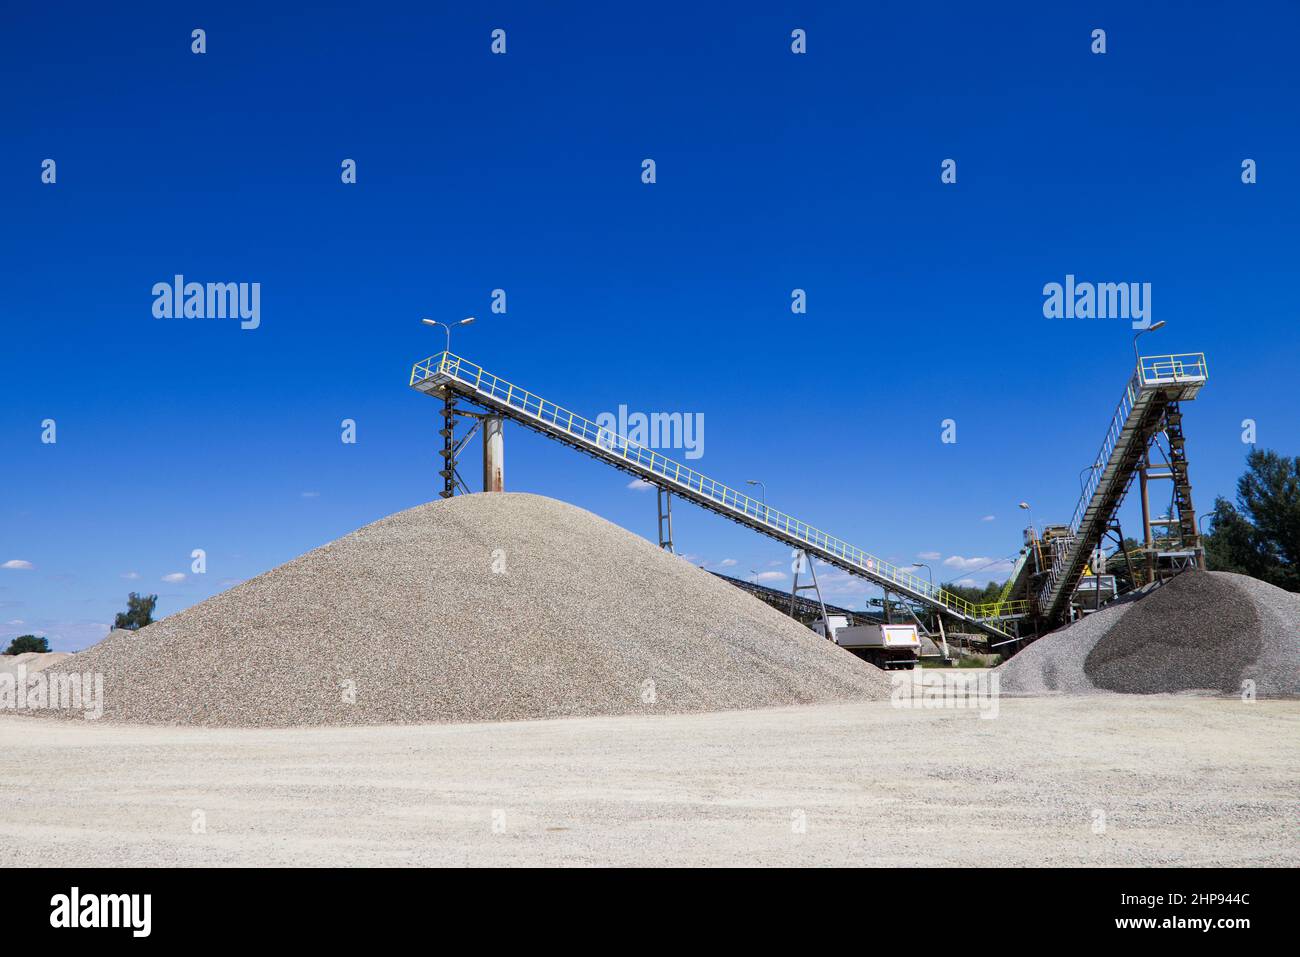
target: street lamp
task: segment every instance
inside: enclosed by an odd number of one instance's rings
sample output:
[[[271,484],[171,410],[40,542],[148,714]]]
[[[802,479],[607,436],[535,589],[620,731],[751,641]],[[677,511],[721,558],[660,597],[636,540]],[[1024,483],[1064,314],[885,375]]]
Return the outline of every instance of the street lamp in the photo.
[[[752,486],[758,486],[760,489],[760,493],[763,506],[764,519],[765,523],[768,519],[768,511],[766,503],[766,498],[765,485],[762,481],[756,480],[746,480],[746,484]]]
[[[1141,358],[1138,349],[1138,340],[1144,333],[1155,331],[1167,325],[1166,321],[1162,320],[1151,325],[1137,332],[1133,339],[1133,345],[1136,361],[1139,367]]]
[[[421,319],[422,323],[431,326],[441,326],[446,332],[446,351],[450,354],[450,335],[452,326],[463,326],[471,324],[475,322],[475,317],[468,317],[450,325],[449,324],[427,318]]]
[[[1036,561],[1035,567],[1038,571],[1042,569],[1043,564],[1038,535],[1032,519],[1032,511],[1028,502],[1021,502],[1018,507],[1028,512],[1031,535],[1031,543],[1033,547]]]
[[[1019,508],[1026,510],[1028,513],[1030,528],[1034,533],[1035,539],[1037,536],[1036,529],[1035,529],[1032,517],[1032,512],[1030,504],[1026,502],[1019,503]]]
[[[933,575],[931,567],[927,564],[913,562],[912,567],[921,567],[926,569],[928,574],[931,589],[933,589]]]
[[[1100,468],[1100,463],[1094,463],[1080,471],[1079,478],[1081,489],[1081,496],[1085,490],[1083,479],[1084,472],[1094,471]]]

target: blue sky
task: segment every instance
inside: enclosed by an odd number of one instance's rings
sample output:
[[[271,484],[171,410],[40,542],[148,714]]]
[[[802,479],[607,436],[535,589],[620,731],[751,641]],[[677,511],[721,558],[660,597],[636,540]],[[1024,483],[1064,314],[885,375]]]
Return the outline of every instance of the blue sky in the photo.
[[[1256,419],[1260,445],[1296,455],[1300,409],[1292,394],[1300,353],[1295,289],[1300,201],[1298,6],[1280,1],[1239,10],[1210,4],[859,4],[473,5],[475,9],[314,4],[295,11],[248,4],[29,5],[7,9],[0,44],[4,401],[0,405],[0,566],[0,638],[35,630],[66,650],[96,641],[130,590],[157,592],[168,615],[368,522],[435,496],[436,403],[406,388],[411,362],[441,349],[441,334],[418,319],[479,316],[454,347],[496,373],[589,416],[618,409],[702,413],[706,426],[701,472],[731,484],[762,478],[771,504],[891,560],[928,560],[945,581],[1015,553],[1021,537],[1017,501],[1032,501],[1036,521],[1066,521],[1132,363],[1128,321],[1044,319],[1042,285],[1065,279],[1152,283],[1152,318],[1170,325],[1144,338],[1144,352],[1206,351],[1212,380],[1185,417],[1197,506],[1232,491],[1245,459],[1241,420]],[[567,499],[647,537],[655,535],[655,495],[627,488],[627,476],[507,425],[507,487]],[[678,547],[699,563],[783,582],[785,548],[684,504],[675,511]],[[261,324],[154,319],[151,287],[179,273],[194,281],[261,282]],[[835,598],[859,605],[872,589],[832,577]],[[189,574],[192,548],[208,552],[207,574]],[[492,29],[507,30],[507,55],[489,52]],[[508,313],[489,313],[492,289],[506,289]],[[357,184],[340,183],[342,159],[357,160]],[[807,314],[790,313],[792,289],[807,290]],[[790,52],[792,29],[807,30],[807,54]],[[189,52],[194,27],[207,30],[207,53]],[[1107,53],[1090,53],[1092,29],[1107,30]],[[357,444],[340,442],[342,419],[357,421]],[[943,419],[957,420],[958,442],[940,443]],[[1244,158],[1258,163],[1258,183],[1240,182]],[[957,183],[939,182],[945,158],[957,160]],[[57,160],[57,183],[41,183],[43,159]],[[656,160],[657,183],[641,183],[642,159]],[[41,443],[43,419],[57,422],[57,443]]]

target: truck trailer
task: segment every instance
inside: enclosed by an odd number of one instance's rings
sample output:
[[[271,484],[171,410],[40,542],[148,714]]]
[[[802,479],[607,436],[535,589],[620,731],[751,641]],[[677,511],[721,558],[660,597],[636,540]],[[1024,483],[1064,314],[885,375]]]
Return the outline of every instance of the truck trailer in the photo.
[[[817,620],[811,628],[822,637],[828,638],[858,657],[886,670],[913,669],[919,660],[921,645],[916,626],[912,624],[871,624],[850,626],[845,616],[831,615],[828,619],[832,635],[827,636],[823,622]]]

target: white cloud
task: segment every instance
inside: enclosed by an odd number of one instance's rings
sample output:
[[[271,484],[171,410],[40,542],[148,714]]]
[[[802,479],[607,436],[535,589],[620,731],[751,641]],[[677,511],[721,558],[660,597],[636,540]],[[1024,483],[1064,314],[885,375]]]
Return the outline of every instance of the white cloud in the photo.
[[[969,558],[957,555],[953,555],[943,560],[943,564],[949,567],[958,569],[962,571],[969,571],[987,564],[993,560],[988,557],[971,557]]]
[[[918,554],[917,557],[923,560],[938,560],[943,556],[938,552],[926,551]]]
[[[169,583],[176,583],[183,582],[187,576],[182,573],[169,573],[169,574],[162,576],[162,581]]]
[[[138,580],[142,577],[138,572],[133,571],[129,571],[122,574],[120,577],[126,580]]]
[[[25,621],[20,619],[14,619],[7,622],[6,624],[10,626],[23,626],[25,623]]]
[[[971,572],[980,571],[992,574],[1001,571],[1007,571],[1013,563],[1005,559],[994,559],[986,556],[969,558],[957,555],[953,555],[943,560],[943,565],[965,572]]]
[[[320,491],[304,491],[300,494],[302,498],[316,498],[320,497]]]
[[[769,582],[783,580],[787,577],[783,572],[770,571],[760,573],[756,576],[757,582]]]
[[[832,600],[843,600],[860,599],[865,588],[870,587],[865,581],[842,570],[832,567],[828,567],[818,572],[818,582],[825,597]],[[812,584],[809,578],[804,584]],[[805,593],[808,597],[813,593]]]
[[[995,521],[995,516],[990,514],[991,515],[986,515],[981,518],[981,522],[990,522]]]
[[[729,558],[727,558],[718,563],[720,567],[730,567],[734,566],[738,564],[737,560]]]
[[[631,490],[642,491],[652,490],[655,486],[652,484],[640,479],[634,479],[627,484],[626,488]]]
[[[955,585],[963,587],[978,587],[978,583],[974,579],[968,578],[962,578],[954,583]]]
[[[14,570],[29,570],[33,568],[32,563],[25,560],[13,559],[4,562],[0,568]]]

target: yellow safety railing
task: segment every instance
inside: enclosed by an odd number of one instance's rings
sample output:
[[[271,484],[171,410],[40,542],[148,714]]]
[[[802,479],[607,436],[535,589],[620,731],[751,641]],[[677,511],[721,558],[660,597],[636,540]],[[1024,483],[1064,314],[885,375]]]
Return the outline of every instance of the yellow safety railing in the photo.
[[[1193,381],[1203,381],[1208,379],[1208,369],[1204,353],[1190,353],[1159,356],[1145,356],[1140,358],[1139,373],[1143,385],[1154,385]]]
[[[976,616],[982,620],[1005,618],[1029,614],[1030,604],[1028,600],[1018,600],[1014,601],[998,600],[990,603],[982,603],[974,606],[977,612]]]
[[[677,486],[720,507],[742,514],[751,523],[818,550],[859,571],[879,583],[912,594],[970,620],[981,621],[1027,612],[1028,602],[973,603],[899,567],[870,554],[676,462],[484,370],[481,366],[445,351],[414,364],[410,381],[411,386],[438,376],[449,378],[555,431],[598,447],[608,458],[620,459],[664,487]]]

